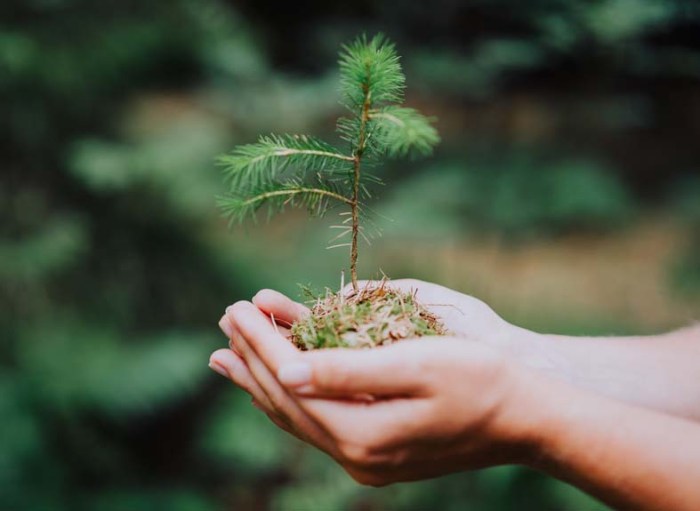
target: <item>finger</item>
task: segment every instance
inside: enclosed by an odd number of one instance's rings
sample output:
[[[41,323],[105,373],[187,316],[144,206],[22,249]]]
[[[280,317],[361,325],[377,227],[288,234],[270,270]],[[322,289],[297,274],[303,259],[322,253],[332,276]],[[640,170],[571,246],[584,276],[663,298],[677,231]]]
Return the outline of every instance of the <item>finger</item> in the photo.
[[[241,335],[225,314],[220,320],[219,325],[222,330],[226,329],[226,333],[229,337],[229,348],[235,353],[240,356],[241,355],[232,339],[237,335]],[[291,335],[291,332],[289,328],[284,327],[274,324],[273,326],[277,332],[281,335],[286,339],[289,339]]]
[[[235,353],[227,349],[220,349],[213,353],[210,358],[209,367],[218,373],[227,378],[247,392],[264,408],[266,412],[274,412],[274,408],[265,393],[254,378],[243,360]]]
[[[427,341],[404,340],[397,344],[364,350],[343,349],[339,348],[300,353],[294,358],[280,367],[277,373],[278,380],[284,385],[299,394],[325,396],[331,395],[351,398],[359,394],[368,394],[382,396],[416,396],[427,395],[428,391],[425,378],[425,349]]]
[[[304,441],[308,441],[306,437],[301,433],[295,430],[292,425],[288,423],[282,418],[278,415],[265,409],[265,407],[259,403],[254,399],[252,399],[251,404],[257,409],[264,413],[276,426],[295,437]]]
[[[401,445],[405,439],[418,437],[424,424],[416,419],[429,413],[429,400],[420,398],[405,399],[399,398],[380,401],[371,404],[349,401],[307,398],[302,400],[302,406],[314,420],[333,436],[338,444],[348,444],[363,445],[378,451]]]
[[[299,437],[325,451],[331,453],[335,450],[326,432],[312,419],[308,415],[277,381],[274,375],[253,350],[243,335],[235,335],[233,341],[241,354],[253,378],[271,404],[269,410],[272,414],[291,425],[293,430],[297,431]],[[250,304],[257,314],[263,315],[259,310]]]
[[[233,334],[233,328],[228,319],[225,313],[220,319],[218,324],[220,329],[228,339],[232,338]]]
[[[209,365],[215,371],[225,377],[229,378],[237,385],[242,388],[252,396],[252,405],[264,413],[279,427],[298,438],[304,440],[308,440],[303,434],[298,432],[282,418],[276,414],[266,394],[260,387],[246,366],[244,361],[237,355],[229,350],[222,349],[211,355]]]
[[[228,318],[226,314],[224,314],[219,321],[219,326],[222,332],[226,335],[229,340],[229,348],[235,353],[240,356],[240,354],[232,341],[233,337],[236,335],[234,326],[233,325]]]
[[[229,348],[240,356],[240,354],[232,340],[238,333],[235,325],[231,321],[225,313],[219,321],[219,326],[222,331],[229,339]],[[282,326],[279,326],[275,324],[274,327],[279,334],[288,339],[290,337],[291,333],[290,329]]]
[[[252,404],[263,412],[276,423],[280,427],[291,434],[307,442],[312,440],[303,430],[298,430],[288,423],[288,421],[278,413],[277,408],[271,401],[269,395],[260,385],[246,365],[242,358],[237,355],[230,350],[221,349],[211,355],[210,362],[210,367],[218,373],[230,378],[233,382],[246,391],[253,397]]]
[[[242,301],[234,304],[226,309],[226,314],[234,329],[245,339],[246,343],[274,373],[282,363],[295,359],[300,353],[289,340],[284,337],[263,312],[250,302]]]
[[[288,433],[295,437],[305,441],[308,441],[304,436],[298,433],[288,424],[282,420],[276,415],[272,413],[265,412],[267,417],[278,427]]]
[[[252,349],[247,344],[241,335],[235,335],[231,342],[236,346],[239,353],[252,378],[259,387],[266,399],[270,404],[270,410],[275,413],[283,414],[287,412],[285,405],[285,391],[277,385],[274,377],[266,366],[261,361]]]
[[[276,291],[268,289],[263,289],[253,297],[252,302],[268,316],[273,315],[275,320],[279,320],[288,326],[292,324],[299,319],[309,314],[309,309],[305,306]]]

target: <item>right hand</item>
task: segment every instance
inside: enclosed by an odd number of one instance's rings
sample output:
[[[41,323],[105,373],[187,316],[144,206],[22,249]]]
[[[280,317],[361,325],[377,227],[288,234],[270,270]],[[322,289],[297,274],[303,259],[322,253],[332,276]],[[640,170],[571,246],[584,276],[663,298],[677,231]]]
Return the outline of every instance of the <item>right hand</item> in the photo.
[[[229,308],[224,319],[229,322],[233,347],[240,357],[229,350],[219,350],[212,355],[212,366],[251,394],[265,413],[280,427],[330,454],[360,483],[376,485],[427,478],[454,471],[521,461],[529,457],[529,420],[532,402],[526,388],[532,378],[514,362],[502,356],[498,351],[479,343],[447,336],[435,337],[430,340],[408,340],[370,350],[332,349],[301,352],[285,339],[284,332],[270,322],[270,318],[251,302],[238,302]],[[301,314],[306,312],[290,301],[285,303]]]

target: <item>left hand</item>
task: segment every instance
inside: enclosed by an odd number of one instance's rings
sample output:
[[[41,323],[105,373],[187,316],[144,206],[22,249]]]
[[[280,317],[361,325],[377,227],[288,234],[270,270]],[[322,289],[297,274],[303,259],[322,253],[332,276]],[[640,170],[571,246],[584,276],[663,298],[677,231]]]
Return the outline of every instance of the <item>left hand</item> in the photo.
[[[367,350],[340,349],[299,352],[258,307],[248,302],[239,302],[228,309],[221,325],[231,337],[233,350],[220,350],[212,355],[211,364],[251,394],[262,409],[281,427],[329,453],[360,483],[375,485],[427,478],[450,472],[519,461],[529,455],[527,374],[520,367],[491,347],[462,339],[444,337],[402,341],[393,345]],[[290,318],[303,311],[289,309]]]

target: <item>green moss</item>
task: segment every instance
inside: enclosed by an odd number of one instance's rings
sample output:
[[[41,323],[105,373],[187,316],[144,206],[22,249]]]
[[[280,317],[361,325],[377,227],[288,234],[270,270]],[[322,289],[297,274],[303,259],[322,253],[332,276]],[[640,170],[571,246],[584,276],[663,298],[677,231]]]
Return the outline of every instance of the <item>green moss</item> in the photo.
[[[439,318],[422,305],[416,301],[415,292],[407,292],[391,288],[385,281],[349,293],[326,291],[325,295],[319,297],[311,304],[311,314],[296,322],[291,328],[292,340],[302,350],[339,347],[366,348],[389,344],[402,339],[434,335],[443,335],[447,333]]]

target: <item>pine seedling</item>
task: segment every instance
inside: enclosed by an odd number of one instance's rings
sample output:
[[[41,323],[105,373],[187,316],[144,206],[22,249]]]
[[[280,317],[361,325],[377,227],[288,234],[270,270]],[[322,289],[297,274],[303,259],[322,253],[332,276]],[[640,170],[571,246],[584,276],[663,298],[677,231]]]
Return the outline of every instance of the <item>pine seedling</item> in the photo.
[[[219,159],[230,187],[230,194],[219,199],[219,206],[232,221],[243,221],[267,205],[269,214],[283,211],[287,206],[305,207],[311,214],[321,216],[333,207],[342,207],[342,223],[338,225],[333,247],[349,247],[352,295],[347,297],[332,292],[317,300],[310,318],[292,329],[295,342],[304,349],[340,345],[372,346],[405,337],[441,332],[439,321],[415,301],[415,296],[390,290],[382,283],[380,288],[359,289],[357,272],[359,238],[369,238],[365,228],[368,210],[366,203],[371,196],[370,189],[382,180],[372,171],[386,159],[414,155],[428,155],[440,140],[431,120],[414,109],[402,106],[405,80],[395,46],[380,34],[368,39],[365,35],[342,47],[339,60],[341,102],[348,113],[337,121],[337,131],[345,146],[341,149],[309,135],[270,135],[260,137],[256,143],[239,146]],[[410,319],[394,329],[391,321],[380,326],[372,322],[377,313],[385,319],[398,315]],[[359,340],[356,334],[361,330],[368,334]],[[392,301],[385,308],[378,302]]]

